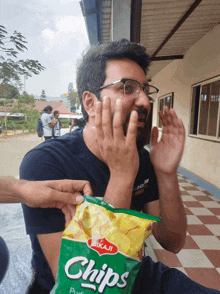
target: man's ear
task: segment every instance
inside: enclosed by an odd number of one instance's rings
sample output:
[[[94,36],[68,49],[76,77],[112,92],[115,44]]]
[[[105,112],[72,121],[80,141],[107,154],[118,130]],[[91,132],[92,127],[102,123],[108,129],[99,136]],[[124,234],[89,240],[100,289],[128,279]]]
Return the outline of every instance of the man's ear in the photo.
[[[85,91],[83,94],[82,99],[83,97],[83,105],[85,110],[90,118],[95,117],[95,104],[97,100],[97,98],[95,94],[88,91]]]

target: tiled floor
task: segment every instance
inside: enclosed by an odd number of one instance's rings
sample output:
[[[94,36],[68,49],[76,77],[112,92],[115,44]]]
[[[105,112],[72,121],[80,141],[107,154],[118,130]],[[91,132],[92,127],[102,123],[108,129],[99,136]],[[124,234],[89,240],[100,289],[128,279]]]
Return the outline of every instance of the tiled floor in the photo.
[[[188,224],[186,240],[184,248],[177,254],[169,252],[162,248],[157,242],[153,236],[150,237],[153,248],[158,261],[160,261],[169,266],[177,268],[183,272],[193,280],[207,287],[220,290],[220,199],[214,196],[187,178],[180,174],[178,175],[179,181],[180,189],[187,216]]]

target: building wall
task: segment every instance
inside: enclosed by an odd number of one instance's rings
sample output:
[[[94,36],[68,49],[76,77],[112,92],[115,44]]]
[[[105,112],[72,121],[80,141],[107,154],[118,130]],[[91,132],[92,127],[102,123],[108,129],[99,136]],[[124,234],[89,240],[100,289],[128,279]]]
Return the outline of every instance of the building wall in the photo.
[[[181,161],[180,166],[200,177],[220,189],[220,142],[209,141],[196,138],[189,137],[191,97],[191,86],[196,83],[209,79],[220,74],[220,25],[218,25],[201,39],[186,52],[183,60],[176,60],[172,62],[165,68],[152,78],[152,84],[160,89],[159,96],[174,92],[174,108],[177,114],[183,121],[186,131],[186,142],[183,157]],[[158,113],[158,103],[154,104],[153,122],[153,126],[157,125]]]

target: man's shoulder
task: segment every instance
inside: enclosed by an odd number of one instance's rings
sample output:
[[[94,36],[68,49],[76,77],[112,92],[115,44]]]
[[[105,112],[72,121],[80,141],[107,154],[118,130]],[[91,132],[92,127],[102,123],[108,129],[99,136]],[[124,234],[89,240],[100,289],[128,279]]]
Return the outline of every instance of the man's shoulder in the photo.
[[[151,161],[150,160],[150,154],[148,149],[144,147],[144,148],[141,149],[139,153],[140,155],[141,160]]]

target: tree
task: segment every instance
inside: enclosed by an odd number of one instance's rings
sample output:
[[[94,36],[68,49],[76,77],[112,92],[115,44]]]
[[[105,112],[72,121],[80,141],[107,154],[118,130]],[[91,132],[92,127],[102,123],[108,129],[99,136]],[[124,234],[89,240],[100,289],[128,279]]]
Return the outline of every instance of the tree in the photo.
[[[71,111],[75,111],[78,105],[79,107],[80,103],[78,96],[78,94],[75,90],[74,92],[73,83],[69,83],[68,88],[68,99],[70,100],[71,110]]]
[[[46,97],[45,90],[42,90],[41,96],[40,100],[45,101],[46,101]]]
[[[3,98],[8,98],[17,99],[19,94],[19,92],[17,88],[11,85],[7,84],[1,84],[0,87],[0,97]]]
[[[12,108],[11,107],[13,106],[13,102],[14,103],[12,98],[8,97],[4,97],[4,98],[0,100],[0,106],[4,106],[3,110],[4,109],[5,116],[4,114],[4,122],[6,133],[7,136],[7,117],[8,107]]]
[[[17,100],[15,101],[18,103],[14,104],[13,112],[16,113],[20,113],[24,114],[23,121],[23,133],[25,128],[30,129],[35,129],[37,124],[37,120],[40,116],[39,111],[35,109],[34,110],[35,104],[35,100],[33,95],[29,95],[28,93],[24,91],[22,95],[19,95]]]
[[[21,76],[31,77],[33,74],[38,75],[41,71],[45,69],[37,60],[16,60],[19,52],[23,52],[28,49],[25,45],[27,42],[24,36],[20,32],[15,31],[10,37],[4,26],[0,25],[0,50],[5,56],[0,56],[0,84],[9,84],[14,86],[21,87],[22,83],[21,82]],[[6,56],[9,57],[11,58],[6,58]],[[8,46],[7,44],[11,44]]]

